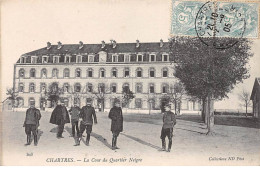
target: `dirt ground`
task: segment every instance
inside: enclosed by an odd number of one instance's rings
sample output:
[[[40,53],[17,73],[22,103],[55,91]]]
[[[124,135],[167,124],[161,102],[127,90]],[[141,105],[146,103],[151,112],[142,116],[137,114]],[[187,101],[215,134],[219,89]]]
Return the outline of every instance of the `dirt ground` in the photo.
[[[74,146],[75,142],[74,138],[70,137],[71,131],[71,124],[66,124],[62,139],[56,139],[56,126],[49,123],[50,116],[51,112],[42,112],[42,118],[40,122],[39,139],[38,147],[33,145],[27,146],[23,146],[26,142],[26,135],[22,126],[25,116],[25,112],[3,112],[3,165],[87,165],[185,165],[260,165],[260,123],[254,119],[242,117],[216,116],[214,130],[216,135],[210,136],[204,135],[207,131],[206,127],[202,122],[200,116],[194,115],[182,115],[177,117],[177,124],[174,129],[174,133],[172,151],[168,153],[160,150],[161,146],[160,134],[162,123],[162,114],[145,115],[135,114],[124,114],[124,131],[119,135],[118,142],[119,150],[111,150],[111,145],[112,135],[110,129],[110,121],[105,113],[97,112],[98,124],[93,126],[93,130],[90,142],[90,146],[86,146],[82,141],[80,146]]]

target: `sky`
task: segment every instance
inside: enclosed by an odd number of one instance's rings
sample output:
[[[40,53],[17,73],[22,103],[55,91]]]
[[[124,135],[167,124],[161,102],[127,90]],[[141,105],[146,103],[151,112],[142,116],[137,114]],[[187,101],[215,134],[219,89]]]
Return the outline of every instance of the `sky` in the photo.
[[[161,39],[168,41],[170,30],[171,0],[77,0],[25,0],[21,1],[15,0],[1,0],[1,89],[2,99],[6,98],[6,89],[12,86],[13,78],[13,68],[15,63],[19,58],[23,54],[46,46],[46,41],[56,45],[59,40],[64,44],[77,44],[80,40],[84,43],[99,43],[103,40],[108,43],[111,39],[115,39],[118,43],[129,42],[135,42],[137,38],[141,42],[157,42]],[[228,95],[230,99],[226,99],[220,102],[215,102],[215,108],[220,109],[239,109],[239,104],[237,95],[244,89],[251,92],[255,77],[260,77],[259,63],[260,59],[259,40],[254,40],[253,50],[255,54],[250,61],[251,72],[250,70],[251,77],[240,84]]]

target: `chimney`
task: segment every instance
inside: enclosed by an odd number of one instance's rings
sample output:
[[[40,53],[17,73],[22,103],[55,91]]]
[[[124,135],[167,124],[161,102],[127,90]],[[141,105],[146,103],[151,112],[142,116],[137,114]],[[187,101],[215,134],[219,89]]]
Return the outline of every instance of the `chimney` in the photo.
[[[47,42],[47,49],[49,50],[51,47],[51,43],[49,42]]]
[[[112,44],[114,49],[116,46],[117,45],[115,40],[113,40]]]
[[[81,41],[79,41],[79,49],[82,49],[83,47],[83,42]]]
[[[138,39],[136,41],[136,47],[137,49],[140,45],[140,43]]]
[[[110,40],[110,45],[113,45],[113,41],[115,40],[111,39]]]
[[[160,47],[163,47],[163,41],[164,40],[160,39]]]
[[[105,41],[104,40],[101,42],[102,44],[101,48],[104,48],[105,46]]]
[[[56,43],[58,43],[58,45],[57,49],[61,49],[62,47],[62,43],[60,41]]]

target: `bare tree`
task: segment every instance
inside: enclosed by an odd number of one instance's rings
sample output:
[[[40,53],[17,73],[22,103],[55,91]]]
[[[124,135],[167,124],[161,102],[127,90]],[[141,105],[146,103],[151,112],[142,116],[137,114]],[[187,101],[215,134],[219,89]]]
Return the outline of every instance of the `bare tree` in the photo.
[[[175,114],[178,114],[179,116],[180,112],[180,107],[183,95],[185,94],[185,90],[182,84],[183,83],[177,82],[175,83],[171,86],[168,94],[170,98],[170,102],[174,104]]]
[[[247,116],[248,106],[249,108],[252,104],[250,100],[250,92],[245,90],[244,88],[242,91],[238,96],[239,96],[239,100],[241,101],[241,105],[240,103],[241,106],[246,108],[246,118]]]

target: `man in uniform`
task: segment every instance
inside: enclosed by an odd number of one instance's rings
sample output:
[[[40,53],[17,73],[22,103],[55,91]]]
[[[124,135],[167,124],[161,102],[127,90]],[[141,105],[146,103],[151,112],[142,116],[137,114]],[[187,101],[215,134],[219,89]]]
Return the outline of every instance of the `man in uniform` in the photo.
[[[69,110],[71,116],[72,132],[72,136],[75,137],[75,127],[77,132],[77,137],[79,137],[79,128],[78,124],[79,120],[80,109],[77,104],[74,104],[74,107],[70,107],[72,108]]]
[[[81,108],[80,117],[82,120],[80,124],[80,137],[77,144],[75,146],[80,145],[80,140],[81,142],[83,132],[86,130],[87,136],[86,141],[86,145],[89,146],[90,139],[90,135],[92,131],[93,121],[93,117],[94,119],[94,123],[97,124],[97,120],[95,111],[94,107],[91,106],[91,99],[87,99],[87,104]]]
[[[169,104],[167,104],[164,106],[165,110],[163,117],[163,124],[161,132],[162,146],[162,150],[165,151],[166,149],[166,144],[165,139],[167,135],[169,141],[168,145],[168,149],[167,152],[170,152],[172,144],[173,130],[174,125],[176,124],[176,120],[175,115],[172,111],[171,113],[171,105]]]
[[[33,133],[34,143],[34,144],[36,147],[38,143],[37,132],[38,131],[36,131],[39,124],[39,121],[41,117],[41,114],[39,110],[35,108],[35,103],[31,103],[30,107],[28,110],[27,108],[25,120],[24,122],[25,132],[27,136],[27,143],[24,145],[30,145],[31,141],[31,133]]]
[[[110,109],[109,115],[108,117],[112,120],[111,123],[111,130],[113,135],[112,142],[112,150],[119,149],[117,146],[117,138],[119,135],[119,133],[123,131],[123,119],[122,110],[120,106],[120,102],[119,100],[115,100],[114,107]]]
[[[50,119],[50,123],[58,125],[58,129],[57,136],[58,139],[63,138],[65,138],[62,135],[64,129],[64,125],[67,123],[70,123],[70,120],[68,112],[65,106],[63,105],[65,104],[60,101],[62,100],[58,100],[58,101],[57,105],[53,111]]]

